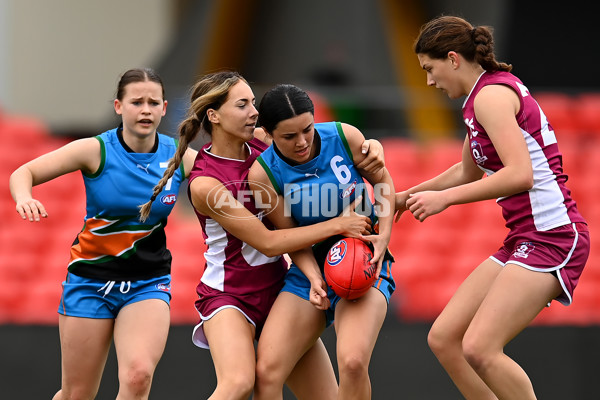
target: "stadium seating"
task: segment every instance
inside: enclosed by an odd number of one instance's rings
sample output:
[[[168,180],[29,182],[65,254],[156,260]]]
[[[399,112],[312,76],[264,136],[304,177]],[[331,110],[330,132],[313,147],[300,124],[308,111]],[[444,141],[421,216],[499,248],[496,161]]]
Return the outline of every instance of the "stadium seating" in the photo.
[[[580,131],[582,135],[589,136],[593,136],[597,137],[600,136],[600,93],[585,93],[579,95],[574,98],[574,114],[578,122],[579,131]]]

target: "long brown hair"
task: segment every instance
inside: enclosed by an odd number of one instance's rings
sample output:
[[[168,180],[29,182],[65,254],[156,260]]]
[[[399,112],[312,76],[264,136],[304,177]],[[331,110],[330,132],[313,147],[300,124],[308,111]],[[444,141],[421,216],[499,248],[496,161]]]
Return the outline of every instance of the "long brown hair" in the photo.
[[[186,117],[180,124],[178,128],[178,133],[180,138],[177,149],[166,170],[163,176],[154,188],[150,201],[140,206],[140,221],[145,221],[149,216],[153,202],[179,166],[189,145],[196,137],[201,129],[209,135],[212,135],[212,125],[206,116],[208,109],[218,109],[224,104],[227,99],[230,89],[241,80],[247,83],[245,79],[238,73],[233,71],[222,71],[203,76],[191,89],[191,103]]]
[[[466,60],[478,62],[486,71],[505,71],[509,73],[512,69],[512,65],[497,61],[494,52],[493,28],[486,26],[473,27],[468,21],[456,16],[441,16],[428,22],[422,26],[414,45],[414,51],[418,54],[425,54],[434,59],[445,59],[450,51],[454,51],[462,55]]]

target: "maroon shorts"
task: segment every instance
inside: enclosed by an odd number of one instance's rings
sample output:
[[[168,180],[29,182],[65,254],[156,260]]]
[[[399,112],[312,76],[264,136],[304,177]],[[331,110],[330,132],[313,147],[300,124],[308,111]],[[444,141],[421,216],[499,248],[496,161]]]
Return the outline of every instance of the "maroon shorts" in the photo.
[[[571,304],[574,290],[578,283],[581,274],[588,258],[590,250],[589,230],[585,223],[574,223],[555,228],[547,231],[517,232],[510,232],[503,245],[491,258],[502,265],[509,263],[516,264],[533,271],[554,272],[559,280],[563,292],[555,299],[565,305]]]
[[[258,339],[269,312],[284,282],[282,282],[267,289],[246,294],[234,294],[221,291],[210,287],[201,282],[196,289],[199,297],[195,304],[197,310],[200,316],[200,321],[195,327],[193,331],[192,340],[195,345],[199,347],[208,349],[209,345],[204,332],[203,323],[211,318],[220,311],[226,308],[233,308],[242,313],[249,322],[253,324],[256,328],[255,338]]]

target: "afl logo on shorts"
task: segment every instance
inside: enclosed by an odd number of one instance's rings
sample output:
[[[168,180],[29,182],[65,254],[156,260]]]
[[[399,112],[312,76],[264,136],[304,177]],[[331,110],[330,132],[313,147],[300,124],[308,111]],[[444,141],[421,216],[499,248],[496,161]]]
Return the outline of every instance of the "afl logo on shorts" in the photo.
[[[346,254],[347,250],[347,244],[345,240],[341,240],[334,244],[331,248],[327,255],[326,261],[329,265],[334,266],[340,263],[343,259]]]
[[[170,292],[170,285],[161,283],[160,283],[156,285],[156,287],[157,289],[165,292]]]
[[[177,199],[177,195],[175,194],[168,194],[161,197],[160,202],[163,204],[167,205],[171,205],[175,203]]]

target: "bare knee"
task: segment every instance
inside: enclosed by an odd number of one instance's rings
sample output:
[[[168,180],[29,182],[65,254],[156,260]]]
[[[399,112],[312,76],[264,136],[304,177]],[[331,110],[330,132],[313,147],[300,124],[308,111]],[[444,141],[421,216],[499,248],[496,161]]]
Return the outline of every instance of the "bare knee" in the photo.
[[[435,323],[430,330],[428,334],[427,339],[428,345],[431,350],[438,358],[443,355],[450,352],[455,351],[461,351],[461,338],[456,338],[451,335],[447,330],[439,328]]]
[[[119,374],[119,380],[121,388],[126,390],[127,393],[139,396],[149,393],[155,367],[141,364],[137,364],[125,369],[126,370]]]
[[[494,353],[484,341],[473,335],[466,335],[462,343],[462,350],[464,358],[475,371],[479,373],[483,372],[490,364]]]
[[[358,380],[368,375],[369,359],[358,354],[354,353],[351,353],[347,355],[342,355],[338,357],[338,363],[340,378],[340,380],[344,379]]]
[[[254,374],[247,374],[231,374],[225,377],[220,381],[217,382],[217,387],[216,391],[225,394],[227,398],[248,398],[252,393],[255,383]]]
[[[257,361],[256,368],[256,386],[259,388],[272,387],[279,386],[283,387],[286,377],[282,376],[281,372],[283,368],[279,368],[275,360],[271,361],[259,357]]]

